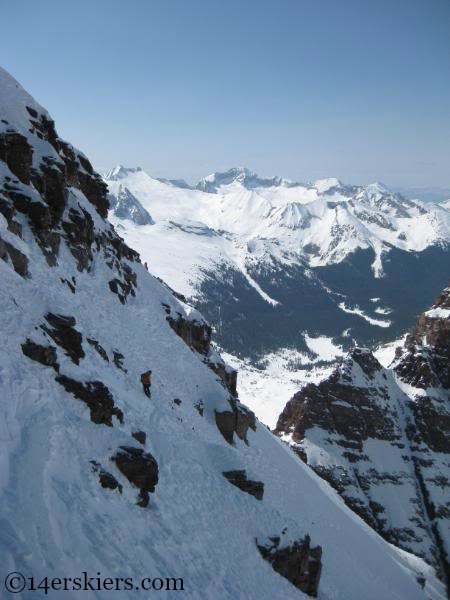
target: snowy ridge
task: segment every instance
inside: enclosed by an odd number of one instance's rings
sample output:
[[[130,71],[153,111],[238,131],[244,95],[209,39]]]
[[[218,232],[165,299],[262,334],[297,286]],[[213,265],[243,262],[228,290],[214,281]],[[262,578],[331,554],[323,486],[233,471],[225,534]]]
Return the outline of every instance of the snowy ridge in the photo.
[[[175,188],[151,177],[141,170],[118,167],[105,177],[113,195],[117,189],[118,173],[131,191],[155,217],[161,224],[169,220],[201,222],[216,231],[226,233],[235,249],[248,243],[255,248],[243,252],[244,260],[260,258],[265,252],[287,264],[298,261],[298,253],[311,266],[316,267],[340,262],[357,249],[371,248],[375,254],[373,269],[376,277],[383,276],[383,261],[392,246],[404,251],[422,251],[430,245],[448,242],[450,235],[450,214],[444,205],[429,204],[408,200],[379,183],[366,186],[347,186],[332,178],[306,185],[289,181],[279,177],[263,178],[245,168],[235,168],[223,173],[216,173],[205,178],[197,186],[196,190]],[[227,255],[227,242],[223,241],[223,247],[209,251]]]
[[[143,267],[136,252],[126,246],[105,217],[108,206],[106,189],[84,156],[57,136],[52,120],[3,69],[0,73],[0,118],[8,123],[0,135],[0,292],[1,310],[0,386],[2,401],[0,425],[0,482],[2,579],[13,570],[37,577],[76,577],[86,570],[109,578],[184,577],[186,598],[301,598],[306,596],[264,561],[254,542],[282,533],[286,543],[310,535],[313,543],[323,546],[319,599],[443,599],[443,590],[432,569],[419,559],[390,546],[344,506],[340,498],[271,433],[240,406],[207,361],[208,327],[200,315],[179,300]],[[244,468],[251,479],[264,483],[264,497],[260,501],[229,483],[222,472]],[[220,432],[218,415],[233,409],[248,420],[247,445],[242,431]],[[151,401],[144,395],[138,378],[149,366],[153,371]],[[85,599],[111,598],[111,592],[83,591]],[[80,592],[67,590],[64,598],[80,598]],[[61,598],[60,591],[48,593],[48,598]]]
[[[400,335],[429,303],[445,282],[445,275],[440,267],[450,256],[450,212],[443,206],[410,201],[378,184],[363,187],[346,185],[333,178],[309,184],[289,182],[278,177],[263,178],[242,167],[209,176],[195,190],[152,178],[144,171],[120,167],[121,176],[105,179],[112,197],[118,198],[120,186],[125,186],[151,216],[155,224],[150,227],[119,219],[111,210],[110,217],[132,247],[138,250],[153,272],[198,305],[218,331],[218,343],[230,353],[255,358],[293,346],[300,352],[306,350],[300,332],[307,330],[311,336],[328,336],[347,347],[352,338],[362,345],[385,342]],[[234,334],[232,325],[246,315],[248,325],[242,324],[240,337]],[[227,318],[224,326],[219,328],[218,304]],[[404,296],[393,291],[404,288]],[[375,297],[380,298],[377,304],[370,300]]]

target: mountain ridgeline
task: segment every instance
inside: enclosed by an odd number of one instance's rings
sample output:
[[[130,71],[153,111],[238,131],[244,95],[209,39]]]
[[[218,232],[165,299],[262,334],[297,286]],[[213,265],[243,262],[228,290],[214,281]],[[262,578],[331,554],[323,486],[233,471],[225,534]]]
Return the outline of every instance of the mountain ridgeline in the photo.
[[[330,377],[318,384],[308,384],[290,400],[279,418],[275,432],[292,446],[301,458],[336,489],[348,505],[388,541],[423,558],[436,567],[444,581],[450,582],[450,287],[447,287],[431,308],[421,315],[411,333],[407,336],[403,346],[397,347],[395,359],[389,368],[384,368],[368,349],[355,348],[348,354]]]
[[[450,263],[450,211],[446,205],[409,200],[378,183],[366,186],[345,185],[336,179],[321,180],[311,184],[296,183],[279,177],[263,178],[246,169],[236,168],[207,177],[192,187],[172,181],[154,179],[138,168],[117,167],[104,177],[112,197],[117,197],[124,185],[144,209],[150,213],[155,223],[152,227],[140,227],[135,219],[111,213],[113,221],[159,276],[194,302],[215,328],[217,342],[230,353],[253,359],[289,346],[305,353],[305,331],[311,336],[331,336],[336,344],[349,348],[355,343],[369,345],[398,338],[414,321],[446,283],[449,274],[441,266]]]
[[[3,336],[0,351],[0,446],[1,580],[16,570],[37,580],[88,575],[115,578],[117,599],[130,596],[119,584],[132,577],[137,590],[142,578],[157,578],[164,585],[183,585],[185,598],[268,598],[343,597],[349,600],[395,598],[443,600],[444,590],[431,565],[393,547],[353,514],[335,493],[236,399],[236,376],[211,347],[211,328],[202,316],[143,266],[138,254],[127,245],[106,218],[109,207],[106,186],[83,154],[59,137],[50,115],[7,73],[0,69],[0,327]],[[139,375],[152,369],[151,400],[143,392]],[[111,598],[111,588],[92,590],[82,592],[85,599]],[[159,215],[149,211],[156,223],[136,227],[157,229]],[[68,587],[63,594],[74,600],[80,593]],[[61,598],[60,591],[49,591],[48,598]],[[173,592],[174,587],[164,588],[162,598]],[[159,263],[151,260],[150,271]]]

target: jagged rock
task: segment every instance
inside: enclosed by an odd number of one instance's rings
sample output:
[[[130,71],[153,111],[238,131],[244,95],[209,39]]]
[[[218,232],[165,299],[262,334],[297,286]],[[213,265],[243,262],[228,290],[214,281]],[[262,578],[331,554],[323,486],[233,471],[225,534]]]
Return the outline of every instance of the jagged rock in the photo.
[[[137,504],[143,507],[147,506],[149,501],[149,492],[154,492],[159,479],[159,471],[157,462],[151,454],[139,448],[125,446],[121,446],[115,455],[111,458],[125,477],[135,486],[140,490]]]
[[[23,277],[28,277],[28,260],[26,256],[20,251],[11,244],[7,242],[0,238],[0,258],[6,262],[10,260],[14,269],[17,273]]]
[[[256,418],[254,413],[249,409],[245,406],[238,402],[236,402],[236,425],[235,429],[237,436],[248,444],[247,435],[249,428],[256,432]]]
[[[237,470],[231,471],[223,472],[224,477],[232,484],[240,489],[245,492],[253,496],[258,500],[262,500],[264,492],[264,484],[263,482],[251,480],[247,479],[247,475],[245,470]]]
[[[390,542],[423,558],[435,567],[441,575],[450,574],[450,565],[443,540],[448,540],[448,516],[450,512],[450,397],[450,288],[446,288],[432,308],[420,316],[414,329],[407,337],[403,348],[397,349],[393,370],[384,369],[369,351],[355,348],[329,378],[318,384],[308,384],[289,401],[279,418],[275,432],[290,442],[295,452],[340,493],[346,504]],[[310,453],[309,438],[320,448],[320,460],[317,453]],[[398,498],[400,494],[409,500],[402,504],[402,511],[398,512]],[[403,380],[409,386],[398,385],[396,380]],[[380,455],[390,459],[381,461]]]
[[[312,548],[310,544],[310,538],[308,534],[303,540],[294,542],[289,545],[282,547],[280,537],[275,537],[269,538],[269,543],[263,545],[257,542],[257,546],[263,558],[269,562],[274,570],[303,592],[313,597],[317,597],[322,567],[321,558],[322,554],[322,550],[320,546]]]
[[[219,377],[222,381],[224,385],[229,391],[233,396],[237,396],[237,371],[225,363],[226,362],[215,354],[213,361],[207,356],[204,361]]]
[[[98,473],[100,485],[104,488],[113,490],[117,489],[122,494],[123,487],[112,474],[104,470],[98,462],[94,461],[90,461],[93,466],[93,471]]]
[[[134,288],[135,283],[131,280],[125,277],[125,281],[115,278],[108,283],[109,287],[112,292],[117,295],[121,303],[125,304],[128,296],[131,294],[133,296],[135,295]]]
[[[117,196],[110,194],[110,207],[116,216],[122,219],[128,219],[139,225],[153,225],[154,221],[148,212],[131,192],[128,188],[120,184],[118,188]]]
[[[56,376],[56,381],[77,398],[86,403],[90,410],[90,415],[91,419],[94,423],[112,426],[112,419],[113,415],[117,417],[120,422],[123,423],[123,414],[121,410],[115,406],[113,398],[108,388],[101,381],[92,381],[83,383],[70,378],[64,375]]]
[[[216,424],[220,432],[225,439],[229,444],[233,444],[233,436],[235,431],[236,423],[236,418],[235,413],[231,411],[216,412],[216,410],[215,415]]]
[[[132,432],[132,436],[140,443],[143,445],[147,444],[146,443],[146,433],[142,431],[135,431],[137,432]]]
[[[171,316],[166,317],[168,322],[172,328],[184,341],[187,345],[202,354],[207,354],[210,348],[212,329],[206,322],[200,322],[183,318],[179,313],[176,319]]]
[[[52,346],[43,346],[36,343],[29,339],[27,339],[21,346],[23,354],[29,358],[46,366],[50,366],[59,372],[59,366],[57,360],[56,348]]]
[[[31,173],[32,157],[33,151],[26,138],[22,135],[18,133],[12,133],[6,132],[0,136],[0,160],[5,162],[12,173],[23,183],[27,185],[30,183]]]
[[[215,416],[216,424],[220,432],[229,444],[233,444],[233,436],[235,432],[238,437],[248,444],[247,435],[248,429],[256,430],[256,419],[254,413],[240,403],[231,398],[230,399],[230,406],[232,410],[229,411],[215,412]]]
[[[89,270],[90,265],[93,259],[92,246],[95,239],[95,231],[93,219],[87,211],[82,209],[76,210],[71,208],[68,213],[67,219],[62,224],[68,246],[77,263],[77,268],[80,272]]]
[[[109,362],[109,359],[106,350],[102,347],[98,341],[91,338],[86,338],[89,344],[95,348],[95,349],[103,359],[107,362]]]
[[[125,372],[126,374],[127,370],[123,366],[124,355],[117,351],[113,351],[113,361],[116,367]]]
[[[41,324],[41,328],[54,340],[56,344],[63,348],[65,352],[71,359],[74,363],[78,365],[80,360],[86,356],[82,346],[82,335],[74,327],[76,322],[73,317],[48,313],[45,318],[51,327]]]

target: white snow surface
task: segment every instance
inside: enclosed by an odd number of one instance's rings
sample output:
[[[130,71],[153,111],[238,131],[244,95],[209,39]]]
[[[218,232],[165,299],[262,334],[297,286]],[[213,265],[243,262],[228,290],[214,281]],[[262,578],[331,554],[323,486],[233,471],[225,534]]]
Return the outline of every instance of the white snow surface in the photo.
[[[0,260],[0,328],[2,339],[0,347],[0,528],[1,582],[9,571],[21,571],[28,577],[77,577],[84,571],[106,577],[184,577],[186,590],[182,597],[202,600],[300,598],[304,595],[272,570],[255,549],[255,539],[279,534],[286,527],[293,538],[309,533],[313,543],[323,546],[323,569],[318,598],[325,600],[403,600],[444,599],[443,587],[426,564],[386,543],[343,504],[339,497],[260,423],[249,435],[249,446],[238,440],[229,446],[215,427],[215,411],[227,409],[227,393],[214,374],[169,327],[162,303],[187,316],[184,307],[138,263],[129,263],[137,275],[137,293],[123,306],[107,287],[112,273],[101,252],[95,252],[91,271],[79,272],[67,246],[62,242],[56,267],[49,267],[23,215],[16,216],[23,226],[23,238],[8,238],[28,256],[30,278],[21,278],[6,261]],[[29,337],[43,344],[43,333],[37,328],[48,311],[75,317],[86,355],[77,366],[58,348],[60,371],[80,381],[100,380],[107,385],[124,414],[124,424],[115,421],[113,428],[91,422],[88,408],[54,381],[54,371],[23,356],[20,345]],[[147,432],[147,449],[158,461],[161,478],[146,510],[135,505],[136,492],[109,459],[120,445],[140,446],[130,435],[138,429]],[[206,198],[186,195],[186,207],[164,190],[153,180],[149,190],[147,175],[136,171],[134,192],[158,220],[174,206],[192,216],[192,202],[200,214]],[[30,98],[7,73],[0,69],[1,116],[24,132],[20,106],[30,104]],[[227,483],[221,471],[241,468],[266,485],[262,503]],[[129,598],[128,592],[57,591],[41,597],[74,599]],[[101,487],[89,461],[96,460],[123,485],[123,495]],[[97,230],[110,228],[79,190],[71,189],[68,207],[78,205],[91,214]],[[111,358],[114,349],[123,353],[125,372],[106,361],[85,341],[88,336],[98,340]],[[150,366],[153,370],[152,401],[143,396],[138,375]],[[36,151],[52,152],[49,143],[30,138]],[[151,270],[157,270],[161,254],[146,256]],[[76,277],[76,294],[60,280]],[[415,581],[418,572],[426,577],[425,590]],[[201,400],[205,408],[203,418],[193,407]],[[159,240],[170,227],[168,221],[160,225]],[[22,186],[31,197],[37,193],[31,186]],[[151,598],[151,594],[140,592],[132,597]],[[2,175],[15,177],[3,166]],[[1,236],[7,235],[1,221]],[[37,592],[22,597],[40,597]],[[264,201],[258,195],[255,206]]]
[[[204,270],[212,269],[219,264],[227,264],[241,271],[248,278],[247,266],[259,263],[269,264],[272,259],[285,266],[305,262],[312,267],[338,263],[358,249],[372,249],[375,254],[373,269],[375,277],[383,277],[383,261],[392,247],[407,251],[421,251],[433,244],[447,243],[450,238],[450,211],[443,205],[407,200],[381,184],[363,186],[348,186],[333,178],[306,184],[291,182],[280,177],[262,178],[244,168],[235,168],[223,173],[212,174],[200,182],[196,189],[181,187],[153,178],[141,169],[118,166],[104,177],[112,194],[117,194],[119,185],[125,185],[149,212],[158,224],[153,227],[141,227],[125,222],[123,233],[128,242],[137,249],[148,263],[154,265],[153,271],[179,291],[191,297],[195,296],[195,284],[202,280]],[[265,300],[275,306],[278,298],[272,298],[249,278],[249,282]],[[375,320],[372,325],[385,327]]]

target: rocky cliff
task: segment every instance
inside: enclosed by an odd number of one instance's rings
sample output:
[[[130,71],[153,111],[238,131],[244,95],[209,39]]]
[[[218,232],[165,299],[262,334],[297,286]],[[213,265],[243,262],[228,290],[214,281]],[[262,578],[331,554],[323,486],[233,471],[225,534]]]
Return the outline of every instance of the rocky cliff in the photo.
[[[450,288],[446,288],[431,309],[420,316],[414,329],[407,337],[403,347],[397,348],[396,357],[390,368],[383,368],[369,350],[356,348],[349,353],[329,378],[318,384],[309,384],[288,402],[277,423],[276,433],[290,444],[300,457],[335,488],[349,506],[388,541],[423,558],[438,569],[443,580],[449,577],[450,530]]]

